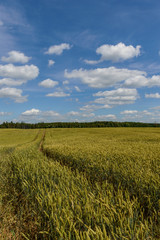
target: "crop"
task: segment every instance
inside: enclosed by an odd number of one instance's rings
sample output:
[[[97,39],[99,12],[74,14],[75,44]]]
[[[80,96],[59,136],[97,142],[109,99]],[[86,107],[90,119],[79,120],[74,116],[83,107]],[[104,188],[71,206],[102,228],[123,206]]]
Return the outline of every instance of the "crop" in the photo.
[[[160,151],[160,130],[152,128],[100,128],[98,129],[50,129],[37,131],[33,130],[29,130],[28,140],[23,140],[24,144],[19,145],[18,141],[12,148],[12,152],[8,151],[12,144],[6,144],[5,148],[1,148],[0,169],[4,176],[2,185],[1,204],[3,208],[8,203],[10,207],[10,218],[17,222],[18,229],[16,229],[15,224],[11,223],[9,231],[15,233],[15,239],[73,239],[77,240],[90,239],[97,240],[101,239],[108,240],[117,239],[121,240],[128,239],[134,240],[139,239],[160,239],[160,173],[160,161],[159,157]]]

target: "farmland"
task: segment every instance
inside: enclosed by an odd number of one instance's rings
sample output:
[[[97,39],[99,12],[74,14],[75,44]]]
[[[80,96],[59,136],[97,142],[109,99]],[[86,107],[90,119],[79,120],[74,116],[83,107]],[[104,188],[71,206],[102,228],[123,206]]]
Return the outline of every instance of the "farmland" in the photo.
[[[160,143],[160,128],[116,128],[60,129],[39,129],[26,130],[0,129],[0,190],[0,239],[50,239],[99,240],[104,239],[108,240],[117,239],[123,240],[128,239],[134,240],[139,239],[160,239]]]

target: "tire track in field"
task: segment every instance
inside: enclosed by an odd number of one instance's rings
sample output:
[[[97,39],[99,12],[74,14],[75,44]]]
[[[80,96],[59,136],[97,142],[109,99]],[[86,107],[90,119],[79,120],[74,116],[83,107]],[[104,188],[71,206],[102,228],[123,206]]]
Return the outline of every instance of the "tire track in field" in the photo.
[[[41,141],[40,142],[39,147],[39,151],[40,151],[44,154],[43,150],[43,146],[45,139],[46,134],[46,130],[44,130]]]
[[[41,131],[39,130],[36,135],[33,139],[33,140],[27,142],[21,143],[15,146],[14,148],[16,148],[30,143],[35,142],[38,138]]]

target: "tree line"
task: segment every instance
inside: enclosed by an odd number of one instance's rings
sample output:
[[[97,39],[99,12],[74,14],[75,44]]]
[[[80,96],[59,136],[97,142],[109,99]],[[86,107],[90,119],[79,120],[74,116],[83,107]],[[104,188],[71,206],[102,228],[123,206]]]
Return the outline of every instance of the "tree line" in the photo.
[[[160,123],[151,123],[133,122],[122,122],[104,121],[86,122],[58,122],[44,123],[46,122],[33,123],[17,122],[15,123],[11,121],[12,122],[2,122],[4,123],[0,124],[0,128],[10,128],[27,129],[46,128],[87,128],[106,127],[160,127]]]

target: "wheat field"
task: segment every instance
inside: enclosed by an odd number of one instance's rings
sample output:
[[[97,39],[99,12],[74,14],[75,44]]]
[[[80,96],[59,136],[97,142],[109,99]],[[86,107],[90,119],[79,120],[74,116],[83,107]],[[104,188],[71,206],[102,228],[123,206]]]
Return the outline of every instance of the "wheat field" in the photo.
[[[88,240],[110,240],[114,239],[117,240],[160,239],[160,128],[111,128],[63,129],[58,129],[25,130],[3,129],[0,130],[0,239],[27,239]]]

